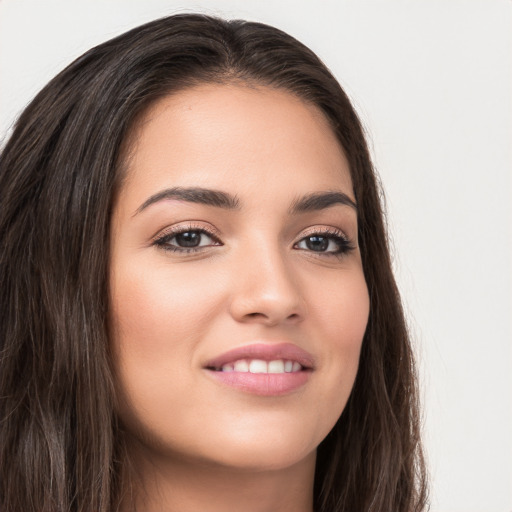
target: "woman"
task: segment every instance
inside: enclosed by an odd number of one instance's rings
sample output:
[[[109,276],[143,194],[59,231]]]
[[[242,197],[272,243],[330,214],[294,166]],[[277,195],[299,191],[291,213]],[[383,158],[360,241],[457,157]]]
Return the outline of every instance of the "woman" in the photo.
[[[0,175],[2,252],[1,257],[1,502],[2,510],[123,510],[413,511],[425,507],[425,470],[421,452],[415,370],[399,296],[392,276],[378,189],[360,123],[344,92],[319,59],[299,42],[276,29],[256,23],[221,20],[199,15],[179,15],[146,24],[87,52],[48,84],[25,110],[2,153]]]

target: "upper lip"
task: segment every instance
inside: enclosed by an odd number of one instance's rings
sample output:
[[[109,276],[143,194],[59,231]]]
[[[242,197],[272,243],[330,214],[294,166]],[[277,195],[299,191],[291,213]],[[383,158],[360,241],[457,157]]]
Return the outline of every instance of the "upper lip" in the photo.
[[[235,348],[224,353],[210,360],[206,363],[205,368],[212,368],[217,369],[227,364],[233,363],[238,360],[245,359],[258,359],[266,361],[279,360],[289,360],[297,362],[306,369],[313,369],[315,365],[314,358],[310,353],[299,347],[291,343],[265,343],[259,342]]]

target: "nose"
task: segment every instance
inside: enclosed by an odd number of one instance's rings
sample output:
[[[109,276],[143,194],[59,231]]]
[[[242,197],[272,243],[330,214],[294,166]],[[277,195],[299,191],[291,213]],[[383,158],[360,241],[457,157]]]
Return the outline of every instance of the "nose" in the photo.
[[[258,323],[268,326],[273,326],[281,324],[296,324],[303,320],[305,312],[305,305],[300,292],[300,284],[289,263],[278,250],[262,252],[261,247],[256,257],[254,253],[243,257],[236,273],[230,309],[231,316],[239,322],[248,323]]]

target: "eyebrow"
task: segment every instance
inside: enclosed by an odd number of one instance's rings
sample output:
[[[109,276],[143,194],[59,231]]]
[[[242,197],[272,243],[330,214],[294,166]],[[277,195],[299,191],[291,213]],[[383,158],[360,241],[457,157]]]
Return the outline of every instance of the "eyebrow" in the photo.
[[[357,205],[355,201],[350,198],[347,194],[339,191],[327,191],[325,192],[320,192],[312,193],[297,199],[293,202],[289,212],[293,214],[309,212],[321,210],[328,208],[337,204],[345,205],[353,208],[357,213]]]
[[[238,198],[225,192],[197,187],[187,188],[179,187],[175,187],[160,191],[147,199],[137,210],[134,215],[138,214],[153,204],[162,200],[170,199],[179,200],[211,206],[232,210],[241,208]]]
[[[138,214],[153,204],[163,200],[179,200],[232,210],[240,209],[240,202],[238,198],[225,192],[221,191],[197,187],[186,188],[182,187],[172,187],[158,192],[147,199],[136,211],[134,215]],[[346,194],[339,191],[327,191],[308,194],[295,200],[292,204],[289,210],[290,215],[322,210],[338,204],[349,206],[357,211],[357,204]]]

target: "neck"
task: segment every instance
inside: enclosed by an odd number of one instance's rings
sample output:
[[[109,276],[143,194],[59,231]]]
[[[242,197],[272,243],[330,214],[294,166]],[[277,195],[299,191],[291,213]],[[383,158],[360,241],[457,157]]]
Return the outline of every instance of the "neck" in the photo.
[[[314,472],[316,454],[314,452],[292,466],[281,469],[264,470],[260,469],[234,468],[206,462],[186,460],[171,456],[158,458],[145,456],[142,452],[135,453],[130,449],[131,462],[126,468],[123,488],[130,490],[123,495],[119,510],[123,512],[238,512],[242,510],[246,512],[313,512],[313,494]]]

